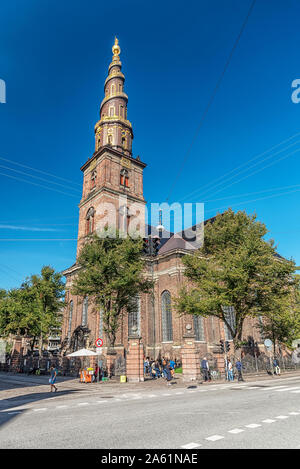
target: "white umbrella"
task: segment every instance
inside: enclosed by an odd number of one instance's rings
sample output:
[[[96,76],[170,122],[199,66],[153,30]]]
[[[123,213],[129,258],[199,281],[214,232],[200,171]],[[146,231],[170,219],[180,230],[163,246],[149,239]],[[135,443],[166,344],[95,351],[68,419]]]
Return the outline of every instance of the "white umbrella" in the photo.
[[[93,351],[86,349],[81,349],[77,351],[67,355],[67,357],[78,357],[93,356],[97,356],[97,353],[93,352]]]

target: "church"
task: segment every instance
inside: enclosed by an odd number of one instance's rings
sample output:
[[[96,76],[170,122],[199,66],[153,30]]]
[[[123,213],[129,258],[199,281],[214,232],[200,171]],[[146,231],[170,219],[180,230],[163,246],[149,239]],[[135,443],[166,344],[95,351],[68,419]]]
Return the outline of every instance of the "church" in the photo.
[[[108,210],[103,211],[103,207],[111,207],[117,215],[117,229],[127,228],[133,206],[138,215],[139,224],[145,223],[145,201],[143,191],[143,174],[146,164],[132,152],[133,132],[132,125],[127,116],[128,97],[124,88],[125,77],[123,73],[120,58],[121,49],[116,39],[112,49],[113,55],[104,84],[104,97],[100,106],[100,119],[95,125],[95,151],[81,168],[83,175],[83,185],[82,198],[79,204],[79,224],[77,250],[78,254],[87,236],[106,223]],[[184,270],[181,258],[192,250],[185,238],[171,234],[170,238],[163,238],[156,256],[147,258],[147,274],[154,282],[153,294],[142,294],[137,300],[136,312],[121,314],[115,349],[118,355],[125,356],[128,343],[128,337],[134,333],[141,338],[144,355],[151,358],[164,357],[180,360],[183,341],[187,331],[194,336],[196,347],[200,357],[206,356],[209,360],[212,368],[217,368],[217,364],[220,360],[220,340],[231,340],[230,332],[223,322],[213,317],[208,318],[185,316],[179,316],[173,306],[173,298],[177,295],[184,281]],[[71,290],[72,282],[79,267],[76,261],[72,266],[64,270],[63,274],[66,278],[66,307],[64,313],[62,328],[62,340],[63,350],[68,353],[83,347],[95,349],[95,341],[100,337],[103,341],[103,357],[107,351],[107,342],[103,332],[103,322],[101,314],[89,300],[72,295]],[[245,325],[244,335],[262,344],[262,339],[254,323],[248,321]],[[228,318],[234,325],[234,313],[228,309]],[[121,203],[126,199],[126,211]]]

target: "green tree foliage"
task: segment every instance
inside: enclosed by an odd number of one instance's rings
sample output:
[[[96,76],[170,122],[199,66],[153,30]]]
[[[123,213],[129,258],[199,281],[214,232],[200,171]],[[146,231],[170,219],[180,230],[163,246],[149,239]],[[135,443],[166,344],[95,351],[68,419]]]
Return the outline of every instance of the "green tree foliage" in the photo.
[[[272,240],[266,241],[264,238],[267,232],[265,225],[257,220],[255,215],[248,216],[245,212],[240,211],[235,213],[230,209],[216,217],[206,224],[203,247],[192,255],[187,255],[182,259],[186,268],[185,275],[189,282],[182,289],[176,303],[179,313],[207,316],[215,316],[221,319],[227,326],[237,347],[242,338],[243,324],[246,317],[260,315],[271,317],[278,308],[288,314],[291,295],[296,287],[298,281],[295,275],[295,263],[278,256]],[[234,307],[235,317],[235,326],[230,323],[224,307]]]
[[[62,316],[61,312],[64,305],[63,299],[64,293],[64,285],[61,274],[56,272],[49,266],[44,266],[41,271],[41,275],[33,275],[24,282],[20,288],[11,290],[7,292],[0,290],[0,336],[7,336],[10,334],[18,334],[32,337],[32,349],[38,337],[40,351],[43,344],[43,340],[48,336],[52,328],[56,328],[60,327]]]
[[[124,309],[129,312],[135,308],[135,303],[133,299],[142,292],[148,292],[153,284],[144,277],[143,273],[145,266],[145,261],[142,256],[142,239],[133,239],[128,236],[124,238],[117,236],[113,238],[109,236],[109,233],[105,233],[101,236],[94,235],[90,239],[83,247],[78,258],[78,262],[80,269],[77,276],[74,281],[72,289],[72,293],[83,297],[88,296],[103,313],[103,320],[104,332],[106,333],[110,347],[114,347],[120,315]]]

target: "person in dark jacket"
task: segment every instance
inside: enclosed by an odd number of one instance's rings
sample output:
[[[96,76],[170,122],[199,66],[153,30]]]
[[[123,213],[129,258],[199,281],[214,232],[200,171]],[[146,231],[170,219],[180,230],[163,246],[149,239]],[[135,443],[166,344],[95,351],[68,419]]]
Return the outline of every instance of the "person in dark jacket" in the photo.
[[[208,376],[209,370],[209,365],[207,360],[205,356],[201,362],[201,369],[203,376],[204,381],[207,382],[209,379],[209,374]]]
[[[165,368],[166,372],[167,385],[171,385],[172,375],[170,363],[168,362]]]
[[[242,369],[244,368],[242,363],[239,359],[235,364],[235,366],[238,372],[238,381],[244,381],[242,374]]]

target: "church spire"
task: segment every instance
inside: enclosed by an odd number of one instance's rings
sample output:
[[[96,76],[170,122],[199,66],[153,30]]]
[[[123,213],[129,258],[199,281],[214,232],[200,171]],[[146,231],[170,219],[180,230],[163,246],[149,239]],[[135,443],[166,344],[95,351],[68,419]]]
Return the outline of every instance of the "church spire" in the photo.
[[[132,147],[133,133],[131,124],[127,119],[127,107],[128,97],[124,91],[124,87],[125,77],[121,71],[122,65],[120,58],[121,49],[117,37],[115,37],[115,41],[112,50],[113,54],[112,61],[109,66],[108,71],[108,75],[105,81],[104,90],[105,96],[100,105],[100,119],[95,126],[95,150],[98,151],[103,147],[107,145],[128,156],[132,156]]]

